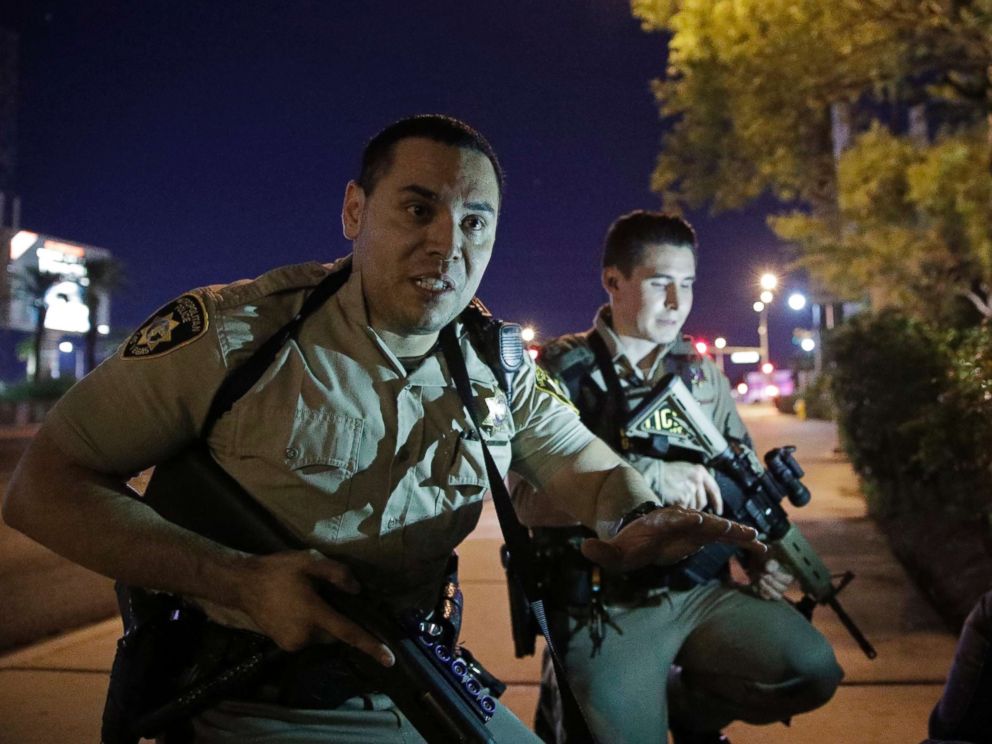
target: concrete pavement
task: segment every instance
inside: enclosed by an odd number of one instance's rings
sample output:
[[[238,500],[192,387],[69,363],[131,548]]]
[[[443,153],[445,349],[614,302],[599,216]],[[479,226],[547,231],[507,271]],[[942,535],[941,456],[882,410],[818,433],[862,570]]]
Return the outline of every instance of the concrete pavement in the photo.
[[[927,714],[940,693],[956,641],[924,601],[890,553],[885,540],[864,513],[864,503],[849,465],[835,452],[836,436],[833,425],[781,416],[762,406],[743,410],[760,451],[786,443],[798,445],[797,457],[807,471],[806,481],[814,496],[810,506],[790,512],[833,571],[853,569],[858,577],[840,596],[844,605],[879,651],[877,660],[868,662],[828,608],[818,608],[815,622],[833,642],[847,677],[835,698],[821,710],[796,718],[790,726],[752,727],[736,723],[728,732],[735,744],[915,744],[925,738]],[[0,658],[0,741],[4,744],[39,744],[98,741],[99,718],[119,624],[114,620],[93,625]],[[467,604],[463,640],[509,687],[503,701],[525,721],[531,721],[537,690],[538,658],[514,659],[507,619],[506,590],[496,552],[501,541],[493,510],[487,509],[479,527],[460,549],[463,586]]]

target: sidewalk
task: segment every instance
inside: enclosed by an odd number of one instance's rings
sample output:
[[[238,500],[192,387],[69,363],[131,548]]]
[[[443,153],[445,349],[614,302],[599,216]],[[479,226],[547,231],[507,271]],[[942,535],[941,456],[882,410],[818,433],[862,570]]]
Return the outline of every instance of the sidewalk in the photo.
[[[801,422],[763,408],[747,408],[743,412],[761,453],[775,445],[794,444],[814,498],[808,507],[790,512],[833,571],[854,570],[858,576],[839,598],[879,652],[876,661],[867,660],[828,608],[818,608],[814,622],[833,642],[847,676],[834,700],[820,710],[794,720],[791,726],[752,727],[736,723],[728,732],[735,744],[915,744],[925,738],[927,714],[939,695],[956,642],[913,587],[871,521],[864,516],[864,504],[849,466],[834,451],[836,436],[832,425],[821,422]],[[0,740],[5,744],[98,742],[100,715],[119,622],[112,619],[30,647],[0,659]],[[479,527],[459,550],[466,607],[463,641],[510,687],[502,700],[527,723],[531,720],[537,693],[539,655],[520,660],[513,657],[506,605],[506,589],[497,555],[501,539],[493,510],[487,508]]]

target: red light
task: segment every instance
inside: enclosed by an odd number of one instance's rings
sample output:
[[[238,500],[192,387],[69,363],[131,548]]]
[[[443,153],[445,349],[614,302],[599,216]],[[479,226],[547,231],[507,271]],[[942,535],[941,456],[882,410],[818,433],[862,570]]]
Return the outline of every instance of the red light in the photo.
[[[704,355],[707,353],[709,347],[707,342],[703,340],[695,341],[694,347],[699,354]]]
[[[530,346],[527,348],[527,352],[532,360],[537,361],[540,355],[540,346]]]

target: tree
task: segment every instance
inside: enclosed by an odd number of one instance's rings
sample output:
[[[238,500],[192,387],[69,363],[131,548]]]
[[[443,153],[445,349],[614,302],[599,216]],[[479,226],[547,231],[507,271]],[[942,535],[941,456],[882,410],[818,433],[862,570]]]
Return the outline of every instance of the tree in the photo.
[[[42,353],[45,333],[45,321],[48,311],[47,295],[49,290],[64,279],[61,275],[43,272],[36,266],[25,266],[18,269],[16,275],[16,290],[35,310],[35,323],[33,335],[33,348],[34,370],[33,379],[36,383],[43,379]]]
[[[869,294],[888,303],[913,303],[919,292],[931,289],[935,277],[988,314],[987,239],[991,202],[985,201],[992,164],[992,0],[698,0],[633,0],[632,9],[647,30],[660,30],[670,35],[667,77],[653,85],[669,127],[651,182],[668,207],[711,205],[716,210],[739,207],[769,191],[788,209],[770,223],[779,235],[795,242],[813,279],[842,297],[857,298]],[[951,204],[928,178],[941,176],[944,187],[952,184],[949,167],[958,179]],[[972,160],[959,160],[965,150]]]
[[[85,370],[89,373],[96,365],[98,334],[97,321],[103,300],[111,291],[120,287],[124,281],[124,275],[122,263],[108,256],[86,261],[87,277],[89,281],[85,291],[85,300],[89,313],[89,327],[85,335]]]

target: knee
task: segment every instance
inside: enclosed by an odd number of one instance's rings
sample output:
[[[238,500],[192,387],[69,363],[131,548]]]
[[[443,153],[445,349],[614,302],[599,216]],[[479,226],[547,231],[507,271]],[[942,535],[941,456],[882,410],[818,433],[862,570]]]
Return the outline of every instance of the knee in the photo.
[[[790,697],[795,705],[795,713],[805,712],[822,706],[832,698],[844,675],[829,644],[824,639],[821,643],[802,649],[790,659],[790,682],[787,686],[792,689]]]

